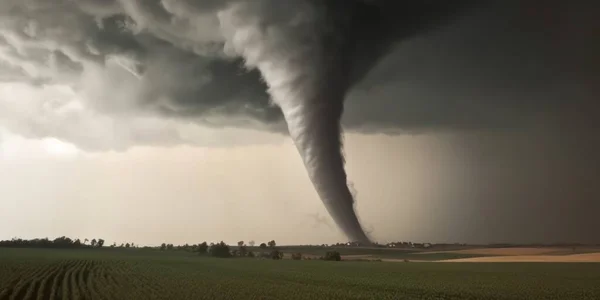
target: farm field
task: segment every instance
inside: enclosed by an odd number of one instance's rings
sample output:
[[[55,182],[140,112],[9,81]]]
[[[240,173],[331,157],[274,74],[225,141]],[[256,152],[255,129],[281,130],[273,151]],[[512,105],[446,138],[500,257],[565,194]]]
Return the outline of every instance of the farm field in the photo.
[[[308,257],[317,257],[322,255],[326,251],[338,251],[342,256],[344,260],[380,260],[392,262],[408,260],[412,262],[431,262],[435,261],[454,262],[600,262],[600,248],[591,246],[570,248],[560,247],[527,247],[481,248],[459,249],[442,251],[417,249],[386,248],[352,247],[335,247],[319,248],[321,247],[283,246],[280,250],[289,253],[299,252]]]
[[[478,257],[485,256],[480,254],[453,252],[428,252],[405,249],[398,249],[359,247],[330,247],[324,248],[316,247],[284,246],[278,248],[285,253],[293,253],[298,252],[309,257],[316,257],[321,256],[327,251],[336,251],[340,253],[344,259],[348,260],[353,259],[364,259],[368,258],[379,259],[389,259],[402,260],[407,259],[413,261],[432,261]]]
[[[600,299],[600,264],[585,263],[402,263],[347,261],[337,262],[280,260],[237,258],[221,259],[204,257],[181,251],[160,251],[137,249],[84,249],[72,250],[32,249],[0,249],[0,299],[289,299]]]

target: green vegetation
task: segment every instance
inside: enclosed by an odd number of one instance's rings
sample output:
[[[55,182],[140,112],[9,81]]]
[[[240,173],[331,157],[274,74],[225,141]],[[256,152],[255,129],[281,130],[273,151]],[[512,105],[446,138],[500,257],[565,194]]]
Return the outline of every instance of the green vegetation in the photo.
[[[221,241],[221,242],[211,246],[209,249],[209,254],[212,256],[216,257],[225,258],[233,256],[237,256],[237,251],[232,254],[228,245]]]
[[[86,239],[82,242],[78,239],[72,239],[68,237],[63,236],[53,239],[55,240],[49,240],[48,238],[27,240],[21,239],[16,238],[11,240],[0,240],[0,247],[13,248],[58,248],[62,249],[71,248],[102,248],[105,241],[102,239],[93,239],[88,246],[87,242],[90,240]]]
[[[22,249],[0,248],[0,299],[229,299],[600,299],[600,264],[518,263],[411,263],[307,261],[240,258],[219,259],[186,251],[161,251],[157,249],[124,248],[46,249]]]
[[[328,251],[325,256],[324,259],[330,261],[341,261],[341,256],[339,252],[335,251]]]
[[[284,255],[284,253],[278,250],[272,250],[270,253],[270,258],[275,259],[273,260],[278,260],[283,259]]]

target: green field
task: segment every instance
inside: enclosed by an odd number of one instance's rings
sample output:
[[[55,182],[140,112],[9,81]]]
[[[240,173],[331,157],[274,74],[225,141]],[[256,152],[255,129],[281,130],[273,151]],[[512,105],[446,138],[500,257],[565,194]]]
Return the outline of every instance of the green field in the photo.
[[[238,258],[220,259],[203,257],[183,251],[159,251],[135,249],[89,249],[67,250],[31,249],[0,249],[0,299],[600,299],[600,264],[518,263],[411,263],[299,261]]]

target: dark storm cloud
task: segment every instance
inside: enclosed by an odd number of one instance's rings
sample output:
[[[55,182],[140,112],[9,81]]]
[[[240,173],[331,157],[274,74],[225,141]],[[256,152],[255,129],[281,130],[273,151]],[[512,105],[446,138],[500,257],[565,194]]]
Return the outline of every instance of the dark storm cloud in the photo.
[[[146,69],[142,82],[146,93],[142,99],[140,106],[150,108],[166,116],[186,118],[192,120],[199,118],[204,120],[206,125],[211,125],[211,116],[221,117],[221,124],[217,123],[216,126],[230,123],[240,126],[244,118],[260,121],[271,125],[273,130],[282,120],[281,112],[279,108],[271,104],[269,97],[266,92],[267,88],[260,78],[259,72],[255,70],[245,71],[241,59],[236,59],[231,61],[207,59],[200,59],[195,55],[184,53],[174,54],[175,59],[152,65]],[[169,79],[176,76],[181,76],[189,80],[173,82]],[[178,53],[180,50],[171,50]],[[236,116],[239,121],[235,123]]]
[[[253,124],[261,129],[268,123],[276,130],[281,130],[281,112],[270,104],[265,85],[257,72],[244,69],[239,58],[226,58],[222,52],[223,41],[220,35],[214,9],[226,4],[221,1],[197,1],[193,2],[173,1],[53,1],[10,1],[0,4],[2,24],[0,28],[0,79],[4,82],[26,82],[37,86],[41,84],[68,84],[77,89],[85,88],[78,80],[92,65],[101,69],[108,64],[116,63],[140,79],[125,87],[111,86],[117,92],[124,89],[135,90],[135,96],[124,100],[110,95],[111,84],[106,84],[101,93],[96,92],[87,100],[90,106],[106,113],[130,113],[147,109],[169,116],[186,118],[210,125],[221,126],[247,126]],[[198,16],[190,13],[198,10]]]
[[[257,71],[243,69],[240,59],[223,57],[223,41],[218,32],[219,28],[214,13],[232,1],[77,1],[52,0],[48,1],[9,1],[2,4],[4,13],[1,39],[3,63],[2,81],[22,81],[34,84],[49,83],[72,83],[84,70],[85,65],[90,63],[104,65],[112,57],[128,60],[127,69],[141,76],[140,92],[138,98],[128,99],[132,105],[112,104],[110,97],[98,97],[101,103],[92,103],[99,110],[114,110],[148,108],[167,116],[182,117],[217,126],[246,126],[253,120],[257,127],[281,131],[282,116],[278,108],[270,104],[265,85]],[[346,47],[357,49],[349,52],[347,59],[354,61],[355,81],[362,77],[379,56],[390,48],[395,37],[404,37],[406,26],[396,26],[395,20],[414,23],[411,34],[420,26],[429,25],[439,16],[447,15],[447,8],[432,10],[432,5],[400,5],[387,1],[377,1],[368,5],[360,1],[330,1],[322,7],[339,19],[347,18],[352,12],[360,11],[352,28],[344,29],[355,36]],[[414,13],[391,14],[394,10]],[[278,8],[285,10],[285,5]]]
[[[381,132],[514,127],[543,112],[559,112],[567,97],[571,106],[595,98],[600,62],[595,54],[600,50],[595,36],[597,26],[593,4],[583,1],[575,2],[547,1],[542,7],[537,1],[487,1],[456,22],[447,21],[451,11],[460,11],[460,7],[437,1],[410,2],[394,1],[328,1],[315,4],[345,25],[354,37],[347,42],[347,59],[354,62],[349,85],[355,83],[346,102],[344,125],[348,130]],[[215,13],[233,1],[52,1],[8,1],[3,3],[0,76],[1,81],[25,81],[35,84],[74,81],[87,63],[105,64],[110,57],[117,56],[130,60],[130,71],[140,74],[139,92],[129,105],[112,105],[109,97],[102,97],[93,105],[102,110],[146,110],[215,126],[253,126],[267,130],[284,131],[280,109],[270,104],[266,86],[257,70],[244,70],[240,58],[226,58],[222,52],[223,43]],[[419,28],[435,29],[419,35]],[[351,14],[355,21],[351,23],[343,21]],[[272,8],[273,17],[281,7],[276,6]]]
[[[600,43],[596,36],[600,25],[595,16],[599,10],[593,3],[585,1],[545,1],[543,5],[536,1],[497,1],[486,5],[475,14],[441,29],[426,37],[418,37],[400,44],[355,88],[347,101],[345,123],[348,127],[371,132],[413,130],[426,131],[457,129],[495,129],[518,128],[527,124],[540,114],[560,114],[565,107],[576,107],[595,101],[600,93],[597,84],[600,80],[600,61],[597,54],[600,50]]]

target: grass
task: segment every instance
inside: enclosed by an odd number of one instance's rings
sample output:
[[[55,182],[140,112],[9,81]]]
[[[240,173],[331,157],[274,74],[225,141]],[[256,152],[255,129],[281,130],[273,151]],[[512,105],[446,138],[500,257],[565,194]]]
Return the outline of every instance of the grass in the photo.
[[[202,257],[189,253],[173,251],[164,252],[145,250],[87,249],[73,250],[25,249],[0,249],[0,299],[287,299],[600,299],[600,264],[518,263],[396,263],[374,262],[341,262],[246,259],[217,259]]]

